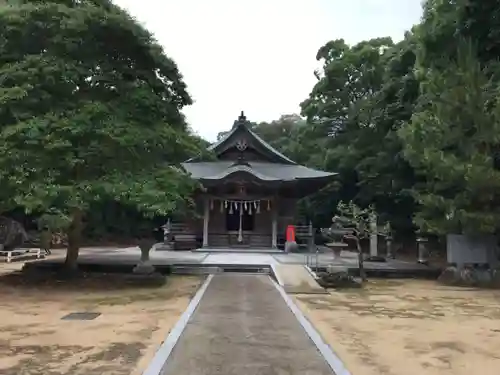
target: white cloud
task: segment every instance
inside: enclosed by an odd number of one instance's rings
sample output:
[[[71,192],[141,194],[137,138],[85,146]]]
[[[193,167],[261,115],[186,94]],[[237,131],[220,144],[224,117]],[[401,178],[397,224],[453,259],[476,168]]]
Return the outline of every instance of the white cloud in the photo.
[[[315,58],[318,48],[329,40],[342,38],[351,43],[374,37],[391,36],[395,39],[400,39],[405,31],[418,21],[421,13],[419,0],[188,0],[114,0],[115,3],[126,9],[149,29],[164,48],[167,54],[177,62],[196,104],[185,109],[188,120],[194,129],[207,139],[214,140],[218,132],[229,129],[241,110],[245,111],[249,119],[255,121],[274,120],[282,114],[299,112],[299,103],[306,98],[315,81],[313,72],[317,65]]]

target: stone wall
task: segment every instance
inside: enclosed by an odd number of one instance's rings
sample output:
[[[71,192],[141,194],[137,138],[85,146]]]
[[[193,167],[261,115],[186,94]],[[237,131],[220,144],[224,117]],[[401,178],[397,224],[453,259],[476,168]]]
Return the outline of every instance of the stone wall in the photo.
[[[494,236],[471,236],[465,235],[449,234],[447,237],[447,259],[448,263],[456,265],[460,267],[469,264],[487,264],[493,267],[497,267],[499,264],[499,250],[496,237]]]

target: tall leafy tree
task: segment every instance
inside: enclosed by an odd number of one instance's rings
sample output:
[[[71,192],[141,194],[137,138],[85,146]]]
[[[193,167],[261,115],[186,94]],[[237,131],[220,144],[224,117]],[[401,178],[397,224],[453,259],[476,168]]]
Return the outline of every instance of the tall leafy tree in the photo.
[[[497,99],[499,72],[498,58],[500,26],[497,15],[500,10],[500,1],[485,2],[478,0],[429,0],[424,3],[424,13],[421,24],[416,27],[417,56],[417,73],[421,78],[421,94],[411,120],[400,132],[405,148],[405,154],[421,178],[421,183],[415,186],[414,194],[421,206],[415,220],[423,230],[436,233],[458,232],[493,233],[498,230],[496,207],[498,200],[496,192],[498,166],[498,108]]]
[[[492,61],[497,60],[500,53],[500,45],[498,41],[500,36],[500,0],[487,1],[477,0],[427,0],[423,5],[423,15],[422,22],[416,27],[420,46],[419,50],[420,54],[419,64],[421,68],[445,68],[450,60],[456,60],[458,51],[457,47],[462,40],[473,40],[476,45],[478,62],[490,65]],[[491,65],[485,68],[491,69]]]
[[[319,147],[323,151],[324,168],[339,173],[339,183],[330,187],[317,196],[323,203],[326,198],[329,203],[323,206],[327,210],[321,215],[324,222],[327,217],[332,217],[338,202],[342,200],[349,201],[357,197],[359,190],[359,176],[356,168],[360,159],[358,151],[351,142],[357,134],[373,126],[374,113],[370,104],[383,83],[383,75],[384,69],[382,61],[385,50],[393,45],[391,38],[381,38],[362,42],[353,46],[347,45],[344,40],[335,40],[327,43],[319,49],[316,58],[323,63],[322,69],[315,72],[318,81],[305,101],[301,104],[302,112],[307,118],[310,124],[309,134],[316,139]],[[312,206],[315,200],[313,196]]]
[[[317,152],[318,145],[314,143],[318,140],[314,137],[308,137],[310,129],[305,119],[295,113],[288,115],[283,115],[277,120],[255,124],[253,130],[264,139],[276,148],[296,162],[313,166],[320,166],[317,164],[322,164],[324,159],[315,157],[322,154]]]
[[[302,103],[303,112],[308,118],[324,151],[325,168],[340,173],[338,183],[318,195],[319,201],[329,200],[330,218],[338,200],[354,200],[364,207],[375,203],[378,212],[393,222],[394,229],[412,230],[413,197],[405,191],[414,183],[413,168],[403,159],[401,142],[396,132],[399,126],[410,118],[415,100],[418,96],[418,83],[413,71],[415,62],[413,36],[409,33],[403,42],[394,45],[388,37],[363,42],[351,47],[341,40],[329,42],[319,50],[317,58],[323,61],[323,70],[316,73],[319,80],[307,100]]]
[[[402,124],[410,119],[417,99],[419,95],[419,85],[418,80],[414,73],[414,67],[416,58],[413,35],[408,34],[404,40],[386,51],[384,58],[385,69],[382,86],[369,104],[373,115],[373,126],[358,132],[348,142],[357,150],[358,158],[356,169],[358,173],[359,185],[358,200],[365,204],[374,204],[382,215],[384,220],[390,220],[395,231],[407,234],[413,230],[412,216],[415,209],[414,200],[409,191],[416,181],[413,168],[405,159],[402,151],[403,145],[397,133]]]
[[[354,127],[370,126],[372,119],[372,113],[366,104],[380,88],[383,82],[383,74],[384,68],[381,62],[385,50],[393,45],[391,38],[379,38],[359,43],[351,47],[342,39],[329,42],[319,49],[316,58],[323,63],[322,70],[315,73],[318,80],[308,98],[301,104],[303,113],[311,122],[323,125],[324,133],[334,135],[346,131],[349,126]]]
[[[408,159],[424,178],[424,182],[416,186],[414,193],[421,205],[416,220],[420,227],[427,232],[443,234],[451,232],[458,233],[495,233],[499,228],[500,214],[497,207],[500,203],[500,165],[499,161],[500,121],[500,103],[498,99],[498,82],[489,78],[488,71],[478,60],[476,50],[471,43],[463,42],[458,46],[458,51],[444,68],[429,70],[422,84],[422,92],[417,109],[408,124],[399,131],[405,145],[405,153]]]
[[[125,12],[107,0],[72,0],[20,1],[13,5],[0,7],[0,88],[0,182],[11,194],[11,202],[30,211],[57,213],[67,224],[69,242],[66,263],[70,269],[76,266],[84,217],[91,203],[105,198],[132,204],[145,213],[166,214],[183,206],[192,188],[191,180],[174,165],[197,151],[201,142],[191,135],[180,110],[192,102],[175,62],[167,57],[149,33]]]

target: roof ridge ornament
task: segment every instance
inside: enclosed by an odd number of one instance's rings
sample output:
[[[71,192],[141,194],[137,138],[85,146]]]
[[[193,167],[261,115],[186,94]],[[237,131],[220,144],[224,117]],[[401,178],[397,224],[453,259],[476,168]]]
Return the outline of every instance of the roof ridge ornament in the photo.
[[[241,111],[240,115],[237,120],[235,120],[233,125],[233,129],[240,125],[246,125],[248,122],[246,115],[245,117],[244,111]]]

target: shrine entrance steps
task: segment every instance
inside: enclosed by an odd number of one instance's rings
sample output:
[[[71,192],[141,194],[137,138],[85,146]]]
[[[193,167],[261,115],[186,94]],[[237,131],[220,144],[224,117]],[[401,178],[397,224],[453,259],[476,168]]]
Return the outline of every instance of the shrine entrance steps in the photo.
[[[275,277],[280,286],[288,293],[293,294],[326,294],[328,293],[324,288],[319,285],[314,277],[304,265],[296,264],[277,264],[271,266]]]
[[[203,248],[198,248],[193,251],[204,253],[232,253],[253,254],[251,253],[260,254],[284,254],[284,251],[275,248],[267,247],[207,247]]]
[[[169,354],[156,375],[179,375],[192,374],[205,375],[228,374],[248,375],[261,374],[334,375],[331,363],[323,345],[319,345],[311,333],[303,324],[289,304],[288,297],[283,297],[282,293],[269,276],[227,273],[211,276],[197,307],[193,308],[193,312],[170,349],[163,350]],[[341,375],[348,372],[336,372]]]

